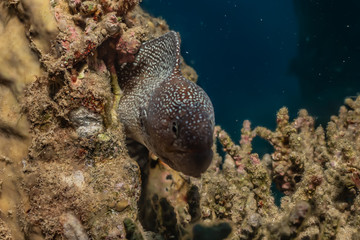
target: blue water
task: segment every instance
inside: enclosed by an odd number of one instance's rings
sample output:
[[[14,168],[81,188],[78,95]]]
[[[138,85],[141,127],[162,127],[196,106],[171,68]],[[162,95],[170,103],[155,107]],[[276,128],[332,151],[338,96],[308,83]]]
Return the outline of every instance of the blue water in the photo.
[[[194,67],[199,75],[198,83],[203,87],[213,101],[216,114],[216,122],[229,132],[234,140],[238,140],[243,119],[249,119],[254,126],[262,125],[274,129],[276,113],[281,106],[288,106],[291,117],[295,117],[299,109],[306,108],[317,119],[317,123],[325,125],[331,115],[337,114],[338,108],[343,102],[344,97],[357,94],[360,88],[360,46],[360,23],[358,15],[360,4],[350,0],[345,4],[338,0],[250,0],[208,1],[202,0],[144,0],[140,5],[154,16],[164,18],[173,30],[180,32],[182,40],[182,54],[188,64]],[[271,147],[261,140],[255,140],[255,153],[271,152]]]

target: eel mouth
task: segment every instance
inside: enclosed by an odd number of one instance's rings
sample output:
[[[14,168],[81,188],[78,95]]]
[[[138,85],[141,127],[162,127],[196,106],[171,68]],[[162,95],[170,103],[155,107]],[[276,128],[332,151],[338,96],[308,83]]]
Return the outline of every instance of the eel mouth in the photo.
[[[174,159],[170,160],[170,158],[163,156],[158,156],[161,160],[175,170],[196,178],[200,177],[202,173],[206,171],[211,163],[213,156],[212,150],[207,151],[194,151],[190,152],[186,151],[174,151],[175,155],[179,155]]]

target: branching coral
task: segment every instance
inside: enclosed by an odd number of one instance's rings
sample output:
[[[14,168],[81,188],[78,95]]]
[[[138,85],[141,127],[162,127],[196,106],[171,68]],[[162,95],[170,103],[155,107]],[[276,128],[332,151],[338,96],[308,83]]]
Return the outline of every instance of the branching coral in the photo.
[[[233,222],[236,226],[233,233],[235,239],[249,239],[259,235],[259,229],[264,223],[262,219],[271,216],[277,215],[277,209],[274,204],[274,200],[270,192],[271,181],[266,169],[262,164],[257,154],[251,154],[251,144],[254,134],[251,130],[249,121],[245,121],[243,125],[241,142],[240,145],[235,145],[225,131],[217,127],[215,133],[228,154],[225,158],[224,164],[219,156],[209,170],[203,175],[200,186],[202,218],[205,220],[210,220],[219,219]]]
[[[286,194],[290,194],[294,189],[296,183],[300,182],[304,168],[304,158],[312,158],[312,156],[307,156],[304,154],[312,154],[313,151],[307,149],[310,148],[315,147],[311,138],[314,136],[314,122],[312,118],[308,116],[307,112],[304,110],[299,111],[299,117],[291,124],[289,124],[289,120],[288,111],[285,107],[279,110],[277,117],[277,130],[274,132],[262,127],[257,127],[255,131],[257,135],[269,141],[274,147],[274,152],[271,156],[273,161],[272,165],[273,171],[273,178],[278,187]]]
[[[222,170],[213,170],[212,177],[220,175],[222,181],[230,181],[222,184],[213,180],[206,180],[207,174],[203,178],[202,199],[203,219],[215,214],[217,218],[236,214],[242,216],[240,221],[231,220],[237,225],[233,239],[290,239],[355,239],[359,233],[359,170],[360,165],[359,152],[359,146],[360,96],[356,100],[346,99],[346,106],[342,106],[337,117],[332,117],[325,132],[321,126],[314,128],[314,119],[304,110],[300,110],[298,117],[290,123],[287,108],[281,108],[277,115],[277,127],[274,132],[263,127],[257,127],[251,132],[248,127],[249,123],[245,120],[240,145],[235,145],[224,131],[218,128],[216,133],[227,154]],[[267,172],[264,168],[270,157],[264,155],[263,165],[258,161],[255,154],[250,154],[246,149],[245,139],[251,139],[257,135],[269,141],[274,147],[274,151],[271,155],[271,165]],[[255,203],[252,208],[237,210],[233,208],[223,208],[221,217],[216,210],[216,206],[209,205],[222,201],[226,203],[235,203],[249,207],[251,202],[239,199],[235,201],[229,196],[239,196],[240,193],[246,196],[255,196]],[[272,199],[269,189],[271,177],[280,189],[286,194],[279,209],[275,206],[273,201],[263,201]],[[250,216],[257,216],[257,228],[250,228],[246,224]],[[211,184],[219,185],[219,193],[212,192],[208,189]],[[231,189],[242,188],[231,194]],[[250,187],[251,192],[247,193],[243,190]],[[263,185],[261,192],[255,187]],[[252,178],[243,178],[248,173]],[[244,232],[253,234],[244,236]],[[242,178],[243,182],[235,182]],[[254,180],[258,180],[258,184],[254,184]],[[256,171],[250,170],[256,167]],[[211,190],[218,188],[213,186]],[[228,166],[232,164],[229,171]]]

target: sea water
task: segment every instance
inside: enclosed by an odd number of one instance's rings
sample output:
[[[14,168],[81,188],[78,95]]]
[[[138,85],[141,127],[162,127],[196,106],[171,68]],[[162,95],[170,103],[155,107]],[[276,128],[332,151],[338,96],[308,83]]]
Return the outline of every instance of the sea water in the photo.
[[[182,55],[187,63],[195,68],[199,76],[198,82],[205,90],[213,101],[216,115],[216,123],[228,132],[234,140],[238,141],[243,120],[249,119],[253,126],[264,126],[271,129],[276,128],[276,112],[283,106],[288,107],[291,118],[295,118],[299,109],[305,108],[316,120],[315,124],[326,126],[331,115],[336,115],[345,97],[356,96],[360,90],[360,19],[357,15],[360,9],[360,3],[352,1],[343,2],[339,0],[332,1],[324,0],[229,0],[225,1],[205,0],[143,0],[141,6],[153,16],[164,18],[172,29],[180,33],[182,41]],[[262,155],[273,151],[272,147],[262,139],[256,138],[253,142],[253,151]],[[278,206],[282,195],[273,187],[273,192]]]

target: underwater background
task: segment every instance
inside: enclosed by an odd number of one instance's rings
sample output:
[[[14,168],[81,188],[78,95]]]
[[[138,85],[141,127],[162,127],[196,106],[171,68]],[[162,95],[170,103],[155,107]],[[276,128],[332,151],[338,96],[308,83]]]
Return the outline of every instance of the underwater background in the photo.
[[[219,1],[163,0],[143,0],[141,6],[155,17],[164,17],[172,30],[180,32],[182,41],[182,54],[186,62],[195,68],[199,76],[198,82],[205,90],[213,101],[216,114],[216,123],[227,129],[234,140],[239,139],[242,120],[249,119],[254,127],[261,125],[272,129],[276,127],[275,113],[283,106],[289,107],[290,117],[295,117],[299,109],[306,108],[315,119],[317,125],[321,124],[325,127],[331,115],[336,115],[346,96],[357,96],[360,88],[360,30],[358,13],[360,5],[357,1],[323,0],[314,1],[306,0],[254,0],[250,1],[238,0]],[[254,144],[254,151],[260,153],[271,152],[271,146],[256,137]]]

